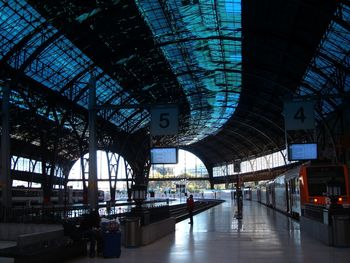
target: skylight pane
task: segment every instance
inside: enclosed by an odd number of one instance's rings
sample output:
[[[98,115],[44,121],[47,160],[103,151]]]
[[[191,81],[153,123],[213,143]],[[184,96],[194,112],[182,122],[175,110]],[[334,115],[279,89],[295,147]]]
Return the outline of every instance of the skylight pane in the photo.
[[[46,23],[44,18],[39,15],[34,9],[23,0],[0,0],[0,59],[5,55],[20,41],[28,35],[28,38],[23,46],[11,56],[7,62],[13,68],[18,69],[22,66],[25,65],[24,72],[27,76],[37,81],[46,87],[60,92],[80,105],[87,108],[88,102],[88,85],[90,78],[90,74],[87,69],[91,67],[99,78],[96,83],[97,103],[102,105],[107,102],[112,104],[121,102],[121,97],[129,97],[130,93],[124,92],[117,82],[107,75],[99,68],[69,40],[63,35],[58,35],[56,39],[47,41],[58,31]],[[136,120],[129,119],[127,123],[138,123],[141,125],[137,127],[127,125],[128,129],[137,130],[147,123],[143,121],[139,123],[139,116],[134,114],[135,110],[125,110],[123,115],[119,114],[118,121],[113,124],[118,125],[125,122],[125,118],[133,117],[135,116]],[[24,64],[29,59],[33,52],[37,52],[35,58],[31,58],[29,65]],[[136,100],[130,100],[134,104],[138,104]],[[147,116],[147,112],[143,110],[142,114]],[[120,97],[115,95],[120,92]],[[38,51],[41,46],[42,50]]]
[[[207,128],[208,122],[215,124],[218,130],[234,112],[234,108],[227,110],[223,109],[223,103],[229,102],[235,106],[240,98],[229,91],[240,91],[241,77],[239,71],[241,67],[241,2],[234,0],[200,1],[189,1],[171,0],[164,2],[160,5],[158,1],[146,0],[136,0],[137,4],[141,12],[148,23],[152,31],[170,64],[191,105],[192,125],[197,125],[196,138],[188,138],[188,144],[209,135]],[[212,98],[219,98],[221,102],[217,106]],[[197,123],[198,114],[206,116],[206,118],[200,118],[200,123]],[[167,26],[168,30],[160,29],[159,20],[163,26]],[[211,132],[218,132],[214,127]],[[201,105],[202,109],[195,109]],[[173,38],[171,43],[166,42]],[[163,31],[168,32],[162,36]],[[232,72],[233,68],[238,72]],[[205,128],[201,132],[201,127]]]
[[[313,60],[303,78],[303,83],[299,88],[298,93],[302,95],[309,94],[333,94],[337,95],[338,89],[334,88],[334,80],[338,79],[337,72],[341,71],[348,68],[348,62],[350,58],[350,33],[347,26],[344,25],[350,25],[350,20],[349,7],[343,4],[341,4],[335,15],[336,19],[332,22],[329,29],[326,33]],[[329,97],[323,104],[322,113],[328,113],[333,111],[333,104],[337,105],[343,101],[335,98]],[[349,85],[345,80],[344,90],[349,90]],[[332,104],[328,102],[332,100]]]
[[[26,74],[32,77],[40,82],[45,82],[45,85],[53,89],[59,90],[63,87],[83,68],[85,68],[92,64],[86,56],[81,53],[81,51],[74,47],[72,43],[65,38],[66,37],[61,36],[45,49],[33,62],[31,66],[26,69]]]
[[[1,0],[0,3],[0,35],[1,33],[0,42],[0,59],[16,44],[25,36],[31,32],[37,27],[41,25],[45,21],[38,14],[34,9],[27,5],[25,1]]]

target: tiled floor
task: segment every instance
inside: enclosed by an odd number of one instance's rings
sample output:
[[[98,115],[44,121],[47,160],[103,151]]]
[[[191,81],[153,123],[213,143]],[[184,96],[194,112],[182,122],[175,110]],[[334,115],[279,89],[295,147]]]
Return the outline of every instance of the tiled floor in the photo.
[[[129,263],[133,262],[158,263],[174,263],[241,262],[247,263],[256,262],[293,262],[316,263],[330,262],[335,263],[350,263],[350,248],[341,248],[329,247],[300,232],[299,224],[283,215],[253,201],[244,201],[243,219],[239,221],[234,218],[235,207],[230,199],[223,203],[194,217],[194,225],[189,225],[187,220],[177,223],[175,232],[147,246],[136,248],[122,248],[121,258],[108,259],[100,258],[79,258],[69,263],[98,262],[116,262]]]

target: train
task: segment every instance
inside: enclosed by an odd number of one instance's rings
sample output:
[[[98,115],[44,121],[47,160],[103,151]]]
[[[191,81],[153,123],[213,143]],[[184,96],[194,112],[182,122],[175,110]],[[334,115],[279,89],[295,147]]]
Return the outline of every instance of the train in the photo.
[[[349,181],[348,169],[346,165],[340,164],[320,164],[306,163],[297,166],[289,170],[278,176],[273,180],[259,182],[256,188],[252,190],[252,199],[273,208],[294,218],[298,218],[304,214],[305,204],[310,204],[322,206],[329,208],[332,205],[346,208],[350,206]]]
[[[226,200],[231,199],[236,199],[236,188],[232,188],[232,189],[219,190],[213,189],[208,190],[204,190],[202,195],[201,196],[202,198],[209,199],[219,199]],[[252,192],[250,187],[245,187],[241,189],[244,199],[249,200],[251,200],[251,194]]]
[[[26,206],[28,207],[36,205],[40,205],[44,203],[43,189],[39,188],[29,188],[21,186],[17,187],[12,187],[12,202],[13,206]],[[64,199],[66,196],[66,203],[71,204],[79,203],[83,203],[85,198],[83,189],[76,189],[68,188],[66,194],[64,189],[53,189],[50,201],[51,204],[55,204],[64,203]],[[98,190],[98,202],[104,202],[105,199],[103,190]]]

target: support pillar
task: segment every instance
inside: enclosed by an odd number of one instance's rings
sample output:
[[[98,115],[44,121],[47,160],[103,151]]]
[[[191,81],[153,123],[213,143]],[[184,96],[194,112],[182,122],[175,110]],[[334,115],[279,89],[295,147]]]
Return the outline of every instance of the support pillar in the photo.
[[[241,187],[241,180],[240,175],[241,174],[237,173],[237,177],[236,192],[237,210],[237,212],[235,216],[238,219],[242,219],[243,217],[243,195]]]
[[[10,174],[10,138],[9,131],[10,127],[9,120],[9,112],[10,88],[8,84],[2,86],[2,118],[1,141],[1,166],[0,183],[0,187],[2,191],[1,200],[1,206],[8,208],[12,206],[12,198],[11,196],[12,182]]]
[[[98,196],[97,173],[97,152],[96,129],[96,107],[95,109],[96,101],[96,80],[92,73],[89,83],[89,105],[88,109],[89,113],[89,167],[88,190],[88,202],[90,206],[90,209],[98,209]]]

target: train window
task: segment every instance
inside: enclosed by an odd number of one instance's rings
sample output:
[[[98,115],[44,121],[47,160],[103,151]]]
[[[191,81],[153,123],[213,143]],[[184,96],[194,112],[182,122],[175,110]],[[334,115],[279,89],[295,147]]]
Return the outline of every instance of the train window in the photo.
[[[327,194],[327,186],[330,182],[335,183],[340,186],[340,194],[346,194],[345,183],[345,178],[343,168],[342,166],[329,166],[327,167],[307,167],[307,171],[308,191],[310,196],[322,196]]]

